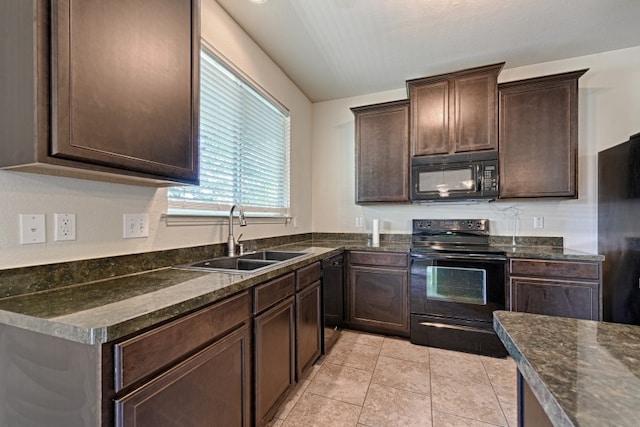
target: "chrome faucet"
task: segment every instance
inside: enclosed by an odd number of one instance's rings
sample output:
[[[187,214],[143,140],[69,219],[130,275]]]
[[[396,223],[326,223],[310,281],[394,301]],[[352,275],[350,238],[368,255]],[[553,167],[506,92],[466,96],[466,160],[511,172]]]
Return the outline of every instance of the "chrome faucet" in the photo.
[[[239,224],[241,227],[247,225],[242,205],[238,204],[231,207],[229,214],[229,233],[227,243],[227,256],[235,256],[235,251],[236,243],[235,238],[233,234],[233,213],[235,208],[238,207],[239,213],[238,215],[239,219]]]

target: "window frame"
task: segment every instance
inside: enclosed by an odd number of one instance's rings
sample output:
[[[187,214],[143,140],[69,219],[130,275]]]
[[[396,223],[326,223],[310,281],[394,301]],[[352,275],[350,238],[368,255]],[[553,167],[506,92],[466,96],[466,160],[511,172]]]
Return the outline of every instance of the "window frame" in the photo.
[[[287,154],[286,177],[286,198],[287,206],[282,208],[264,208],[242,205],[245,209],[245,216],[252,218],[261,218],[263,223],[280,222],[284,219],[286,225],[291,219],[291,119],[290,110],[254,80],[233,63],[214,47],[202,39],[200,49],[200,55],[208,54],[231,74],[259,96],[273,107],[288,118],[287,145],[286,150]],[[211,222],[214,217],[227,217],[232,204],[222,203],[192,202],[185,200],[172,199],[167,190],[167,200],[168,204],[166,218],[176,217],[176,223],[189,222],[189,218],[194,222]],[[200,140],[202,137],[200,132],[201,116],[198,123]]]

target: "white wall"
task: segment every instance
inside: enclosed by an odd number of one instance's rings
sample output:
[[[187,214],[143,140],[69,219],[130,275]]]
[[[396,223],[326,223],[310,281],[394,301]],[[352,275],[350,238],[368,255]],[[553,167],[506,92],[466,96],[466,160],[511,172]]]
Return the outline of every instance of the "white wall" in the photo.
[[[166,190],[4,171],[0,170],[0,269],[6,268],[92,258],[222,242],[226,240],[227,225],[211,225],[169,226],[160,216],[167,211]],[[311,164],[310,153],[312,104],[302,93],[213,0],[202,0],[202,35],[206,40],[288,108],[291,113],[291,138],[292,150],[291,191],[292,213],[299,218],[299,227],[295,228],[281,224],[262,225],[250,224],[241,230],[245,239],[311,232]],[[47,244],[19,245],[18,213],[45,213],[47,217]],[[144,213],[150,214],[150,237],[143,239],[122,239],[122,213]],[[77,217],[77,240],[72,242],[53,242],[53,213],[75,213]]]
[[[531,236],[563,236],[566,247],[591,252],[597,252],[597,152],[626,140],[631,134],[640,132],[640,46],[605,53],[503,70],[498,81],[503,82],[587,68],[591,69],[579,80],[579,199],[556,201],[517,201],[470,205],[447,205],[427,206],[419,205],[359,206],[354,203],[354,123],[350,107],[406,98],[406,92],[401,81],[397,90],[313,104],[313,231],[338,232],[357,232],[370,231],[372,218],[380,218],[385,233],[410,233],[412,218],[487,218],[491,219],[492,235],[511,235],[513,217],[506,208],[516,206],[520,211],[516,234]],[[544,216],[544,229],[533,229],[533,216]],[[355,216],[365,217],[366,229],[355,227]]]

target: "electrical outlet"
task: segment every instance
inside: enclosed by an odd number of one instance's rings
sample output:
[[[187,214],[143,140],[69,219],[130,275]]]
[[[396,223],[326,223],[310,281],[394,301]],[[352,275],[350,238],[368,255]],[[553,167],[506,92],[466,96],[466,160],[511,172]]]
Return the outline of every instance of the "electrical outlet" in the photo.
[[[299,221],[297,216],[294,216],[292,219],[292,223],[294,228],[299,228]]]
[[[363,217],[359,216],[356,216],[355,219],[355,227],[360,228],[364,227],[363,226]]]
[[[536,229],[540,229],[544,228],[544,217],[534,217],[533,220],[533,228]]]
[[[20,243],[24,244],[46,243],[45,214],[19,214],[20,232]]]
[[[149,223],[148,214],[123,214],[123,238],[141,238],[149,236]]]
[[[54,213],[54,222],[55,226],[54,235],[54,241],[71,241],[76,240],[76,214],[64,214]]]

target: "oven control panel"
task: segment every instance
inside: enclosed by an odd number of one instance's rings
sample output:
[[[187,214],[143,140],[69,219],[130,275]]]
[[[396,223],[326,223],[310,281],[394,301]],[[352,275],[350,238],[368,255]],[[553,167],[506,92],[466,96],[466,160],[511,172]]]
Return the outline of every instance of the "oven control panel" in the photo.
[[[424,231],[481,231],[488,232],[489,226],[489,219],[413,219],[413,233]]]

